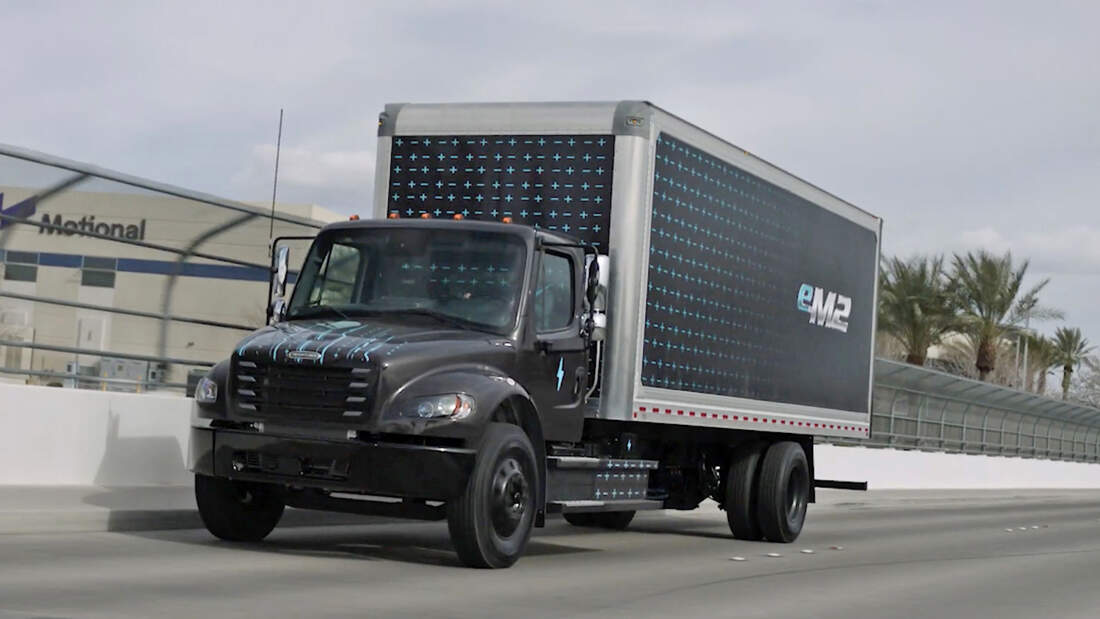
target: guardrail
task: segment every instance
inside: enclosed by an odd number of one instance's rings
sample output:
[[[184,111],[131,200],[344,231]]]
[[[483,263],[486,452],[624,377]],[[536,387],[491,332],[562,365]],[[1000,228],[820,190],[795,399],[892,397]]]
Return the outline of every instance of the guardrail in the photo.
[[[173,239],[180,246],[83,230],[78,234],[106,245],[119,244],[175,256],[175,260],[165,274],[155,311],[0,289],[0,297],[18,301],[160,321],[154,354],[18,340],[0,335],[0,346],[198,368],[210,366],[216,359],[186,358],[167,354],[172,324],[182,324],[244,332],[260,325],[172,313],[176,283],[194,259],[269,272],[267,244],[257,244],[255,253],[233,256],[203,249],[210,242],[253,221],[280,222],[302,232],[320,229],[321,222],[285,214],[269,212],[246,204],[12,146],[0,145],[0,185],[17,185],[34,190],[18,204],[32,207],[0,211],[0,255],[4,251],[14,229],[22,227],[65,233],[71,229],[46,221],[34,221],[27,213],[80,188],[136,192],[198,204],[228,212],[228,217],[186,238]],[[871,439],[865,440],[829,440],[834,444],[1088,462],[1100,462],[1100,410],[881,359],[876,360]],[[0,374],[71,379],[74,385],[86,384],[181,389],[187,387],[183,382],[95,376],[41,369],[1,367]],[[263,241],[270,241],[274,231],[265,226]]]
[[[1100,463],[1100,409],[1093,408],[906,364],[879,359],[875,362],[875,379],[871,439],[855,441],[829,440],[832,444],[857,444],[861,446]]]
[[[117,350],[49,344],[0,336],[0,346],[152,362],[164,368],[174,365],[201,367],[212,365],[213,360],[185,359],[168,354],[171,325],[180,323],[245,332],[260,326],[242,321],[213,319],[179,314],[172,311],[175,290],[189,263],[197,259],[204,261],[195,265],[223,264],[269,273],[268,246],[276,221],[298,233],[315,232],[323,223],[302,217],[263,210],[249,205],[186,189],[0,143],[0,186],[29,190],[31,194],[0,211],[0,255],[29,252],[26,248],[7,249],[14,231],[20,228],[37,228],[41,233],[72,235],[94,240],[104,246],[121,245],[175,256],[173,264],[165,269],[163,283],[159,291],[159,312],[50,296],[18,290],[0,289],[0,297],[25,302],[160,321],[154,354],[140,354]],[[36,222],[30,215],[78,189],[117,192],[111,195],[136,194],[176,200],[190,208],[195,205],[226,211],[230,217],[214,223],[188,238],[173,238],[168,244],[83,228],[77,232],[71,227],[51,222],[46,218]],[[233,255],[206,250],[204,246],[218,237],[256,220],[271,223],[263,228],[263,238],[252,255]],[[0,373],[50,378],[93,379],[97,382],[183,389],[187,384],[162,380],[135,380],[86,376],[53,370],[5,367],[0,358]],[[133,213],[144,218],[149,213]],[[114,256],[109,248],[102,252]]]

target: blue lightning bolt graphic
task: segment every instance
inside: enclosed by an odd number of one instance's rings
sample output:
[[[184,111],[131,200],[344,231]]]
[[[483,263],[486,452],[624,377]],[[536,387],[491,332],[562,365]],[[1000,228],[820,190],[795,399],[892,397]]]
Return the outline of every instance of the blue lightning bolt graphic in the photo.
[[[557,377],[557,390],[560,391],[564,374],[563,368],[564,358],[559,359],[559,364],[556,375]]]

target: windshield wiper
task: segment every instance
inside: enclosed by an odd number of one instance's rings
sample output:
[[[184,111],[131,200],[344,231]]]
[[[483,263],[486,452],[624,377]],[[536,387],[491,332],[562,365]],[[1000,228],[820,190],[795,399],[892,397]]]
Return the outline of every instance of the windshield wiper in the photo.
[[[435,319],[440,322],[461,329],[472,329],[482,331],[491,331],[489,328],[478,323],[460,318],[433,310],[425,308],[404,308],[392,310],[392,313],[398,313],[411,314],[429,317]]]
[[[302,318],[304,313],[313,314],[328,312],[334,313],[344,320],[351,320],[351,317],[345,312],[331,305],[325,304],[318,304],[314,305],[308,305],[298,309],[295,313],[294,318]]]

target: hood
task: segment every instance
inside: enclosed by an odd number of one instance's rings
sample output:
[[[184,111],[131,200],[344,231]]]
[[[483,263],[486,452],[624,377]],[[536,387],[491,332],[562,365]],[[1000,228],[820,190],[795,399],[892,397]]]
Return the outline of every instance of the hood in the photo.
[[[377,320],[326,320],[318,319],[286,322],[262,328],[244,339],[236,347],[235,354],[239,359],[270,363],[298,363],[316,365],[357,365],[375,358],[386,356],[404,346],[424,342],[483,342],[500,338],[485,333],[432,326],[401,324]]]

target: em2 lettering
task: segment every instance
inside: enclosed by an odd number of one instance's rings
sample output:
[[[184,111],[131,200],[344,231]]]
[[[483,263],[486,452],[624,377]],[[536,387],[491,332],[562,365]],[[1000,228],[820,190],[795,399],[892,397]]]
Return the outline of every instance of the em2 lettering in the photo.
[[[848,320],[850,316],[852,304],[851,298],[831,291],[827,292],[822,288],[803,283],[798,291],[797,306],[798,310],[809,313],[809,323],[846,333],[848,329]]]

